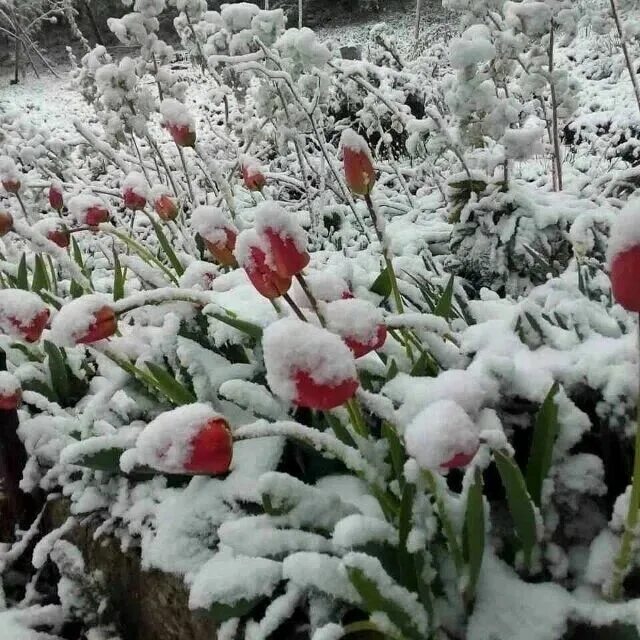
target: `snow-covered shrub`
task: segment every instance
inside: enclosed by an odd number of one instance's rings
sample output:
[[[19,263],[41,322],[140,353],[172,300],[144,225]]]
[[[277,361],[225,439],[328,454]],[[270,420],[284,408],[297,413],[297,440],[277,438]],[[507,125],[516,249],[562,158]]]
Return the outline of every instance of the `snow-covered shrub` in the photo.
[[[559,128],[576,108],[567,75],[550,71],[551,21],[573,38],[564,4],[448,1],[463,14],[463,29],[443,57],[443,45],[408,63],[382,28],[372,31],[378,48],[372,61],[343,61],[309,29],[286,29],[282,13],[239,2],[212,13],[201,0],[175,0],[176,28],[194,66],[172,65],[174,53],[157,35],[164,2],[138,2],[110,27],[119,39],[140,49],[116,64],[102,47],[87,53],[76,76],[79,89],[95,108],[96,122],[75,125],[84,141],[52,160],[46,152],[21,157],[21,125],[13,122],[0,146],[2,231],[0,345],[7,354],[10,388],[22,387],[19,434],[28,455],[21,487],[64,492],[75,515],[100,517],[100,531],[139,548],[143,564],[185,577],[192,608],[208,610],[229,638],[267,638],[301,622],[315,640],[368,631],[394,638],[515,637],[520,624],[561,635],[571,621],[633,620],[604,602],[624,518],[627,446],[637,376],[633,318],[612,300],[605,258],[608,230],[635,187],[637,167],[601,167],[586,143],[577,143],[574,161],[563,160],[564,192],[556,162],[554,185],[547,159],[559,138],[544,113],[555,107]],[[78,555],[63,543],[51,548],[71,594],[82,580]]]

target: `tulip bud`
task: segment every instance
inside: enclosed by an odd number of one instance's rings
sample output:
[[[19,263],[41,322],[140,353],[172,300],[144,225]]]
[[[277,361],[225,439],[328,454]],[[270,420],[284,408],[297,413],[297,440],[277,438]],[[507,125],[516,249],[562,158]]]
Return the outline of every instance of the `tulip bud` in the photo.
[[[345,176],[347,184],[352,192],[357,195],[365,196],[369,194],[373,188],[376,178],[374,169],[368,144],[361,136],[351,129],[345,129],[342,134],[340,144],[343,155],[343,161]]]
[[[55,182],[50,185],[48,192],[48,198],[50,206],[55,210],[59,212],[63,209],[64,205],[64,200],[63,191],[61,186],[59,182]]]
[[[284,400],[303,407],[319,410],[328,410],[341,405],[354,396],[359,384],[353,355],[338,336],[326,330],[293,318],[284,318],[273,323],[266,328],[263,335],[264,360],[267,374],[267,381],[272,391]]]
[[[234,254],[238,263],[245,271],[249,279],[258,292],[266,298],[273,299],[281,296],[289,290],[292,281],[290,277],[283,277],[276,271],[275,266],[267,252],[269,248],[266,242],[252,229],[244,231],[238,235]]]
[[[0,293],[0,329],[9,334],[30,343],[34,343],[39,340],[48,322],[50,315],[49,309],[43,302],[39,296],[34,293],[17,289],[2,289]]]
[[[387,330],[384,324],[382,311],[367,301],[352,298],[332,302],[326,305],[323,310],[327,324],[327,329],[340,336],[356,358],[361,357],[372,351],[376,350],[383,346],[387,336]]]
[[[61,308],[52,323],[52,336],[55,342],[61,345],[91,344],[110,337],[117,331],[117,316],[109,304],[109,299],[102,295],[92,293],[73,300]]]
[[[3,237],[13,229],[13,219],[12,215],[8,212],[4,211],[0,211],[0,237]]]
[[[176,199],[169,194],[162,185],[155,185],[152,190],[151,193],[154,209],[161,220],[166,221],[175,220],[179,213],[178,205]]]
[[[127,176],[122,185],[122,195],[125,207],[135,211],[144,209],[146,205],[149,190],[146,180],[142,174],[135,172],[130,172]]]
[[[217,261],[224,266],[237,267],[237,262],[233,253],[236,245],[237,231],[222,209],[209,206],[201,206],[194,210],[191,217],[191,225],[201,237],[208,249]]]
[[[163,125],[169,132],[176,144],[181,147],[195,147],[196,135],[195,123],[192,116],[187,110],[186,106],[173,98],[165,98],[160,107],[160,111],[163,117]]]
[[[265,240],[268,247],[269,258],[272,262],[277,273],[282,277],[291,277],[298,274],[308,265],[310,259],[307,249],[307,235],[295,218],[279,206],[269,202],[264,202],[256,209],[255,226],[256,232]]]
[[[6,371],[2,371],[0,374],[0,410],[15,410],[20,406],[22,399],[22,390],[20,382],[14,375]]]
[[[18,193],[21,187],[20,175],[13,159],[7,156],[2,156],[0,159],[0,183],[8,193]]]
[[[416,416],[405,430],[405,442],[407,453],[415,459],[419,466],[426,469],[443,470],[462,467],[468,465],[476,454],[480,444],[477,427],[463,408],[453,400],[445,399],[434,402]]]
[[[58,246],[62,248],[68,247],[70,243],[70,233],[62,221],[57,218],[50,217],[41,220],[32,226],[33,230],[39,233]]]
[[[259,163],[254,159],[249,157],[242,158],[241,167],[241,171],[244,183],[246,188],[251,191],[260,191],[266,185],[266,179],[262,171]]]
[[[625,207],[622,212],[617,215],[611,228],[607,254],[613,297],[622,306],[629,311],[640,313],[640,288],[638,284],[640,277],[640,202],[634,200]]]
[[[137,439],[135,452],[136,462],[166,473],[218,475],[227,472],[231,465],[233,450],[233,440],[227,421],[209,406],[203,403],[187,404],[161,414],[147,425]]]
[[[81,195],[71,198],[68,204],[69,211],[79,224],[91,227],[96,227],[105,222],[108,222],[110,216],[108,208],[101,199],[90,195]]]

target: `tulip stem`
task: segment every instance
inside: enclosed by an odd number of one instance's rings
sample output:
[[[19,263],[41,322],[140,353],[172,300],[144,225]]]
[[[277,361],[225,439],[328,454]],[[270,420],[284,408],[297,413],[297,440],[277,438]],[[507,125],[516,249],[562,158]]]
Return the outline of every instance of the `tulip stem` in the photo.
[[[294,312],[299,319],[305,322],[309,322],[305,316],[301,310],[298,306],[293,300],[288,293],[282,294],[283,299],[287,302]]]
[[[326,327],[326,322],[319,308],[318,302],[307,283],[303,275],[300,273],[295,276],[299,283],[312,308],[319,320],[322,327]]]
[[[18,191],[16,191],[15,194],[16,197],[24,214],[26,222],[30,224],[31,224],[31,220],[30,219],[25,205],[23,200]]]
[[[623,581],[629,570],[629,566],[632,559],[634,542],[636,537],[640,508],[640,377],[639,379],[638,397],[636,411],[636,426],[634,460],[634,466],[632,480],[631,493],[625,525],[620,547],[614,565],[612,579],[608,595],[613,600],[620,599],[622,592]],[[640,356],[640,313],[638,319],[638,350]]]
[[[399,289],[398,282],[393,266],[389,249],[384,236],[384,222],[379,215],[375,208],[372,200],[370,194],[365,194],[364,198],[370,214],[376,234],[380,243],[384,262],[389,279],[391,290],[394,300],[397,314],[404,314],[404,306]],[[404,332],[401,332],[404,338],[405,349],[409,360],[413,363],[414,361],[412,348]]]
[[[183,168],[184,173],[191,201],[194,202],[194,195],[190,178],[189,179],[189,174],[185,158],[184,153],[180,145],[176,144],[177,149],[180,157]]]

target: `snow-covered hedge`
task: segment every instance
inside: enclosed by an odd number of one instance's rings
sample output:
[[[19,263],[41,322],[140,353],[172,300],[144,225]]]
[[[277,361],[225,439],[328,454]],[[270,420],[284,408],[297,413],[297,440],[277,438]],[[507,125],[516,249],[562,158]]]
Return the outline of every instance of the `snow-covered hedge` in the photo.
[[[598,24],[604,3],[446,1],[461,17],[460,36],[413,60],[404,60],[391,33],[380,25],[372,30],[371,60],[349,61],[308,29],[287,28],[283,13],[241,2],[208,12],[205,0],[173,0],[176,27],[189,65],[157,34],[165,0],[135,1],[131,13],[109,22],[114,35],[139,53],[115,61],[103,46],[86,53],[73,78],[95,111],[92,122],[75,122],[78,139],[56,141],[23,119],[4,116],[0,153],[0,231],[0,326],[10,374],[0,381],[3,409],[21,403],[19,434],[29,456],[20,486],[68,496],[75,516],[98,515],[101,531],[140,549],[143,564],[185,577],[193,609],[205,609],[220,622],[220,638],[268,638],[295,624],[314,640],[336,639],[363,631],[400,640],[430,638],[560,638],[573,623],[637,625],[633,603],[610,605],[606,598],[620,598],[630,562],[629,490],[638,357],[634,316],[613,300],[605,257],[611,225],[626,207],[622,252],[637,239],[639,169],[631,157],[602,155],[600,145],[617,144],[615,130],[563,143],[562,131],[580,130],[597,98],[613,122],[640,121],[623,55],[616,47],[608,61],[620,76],[591,74],[586,27],[612,34],[616,23]],[[615,294],[628,309],[633,285]],[[632,31],[636,9],[621,14]]]

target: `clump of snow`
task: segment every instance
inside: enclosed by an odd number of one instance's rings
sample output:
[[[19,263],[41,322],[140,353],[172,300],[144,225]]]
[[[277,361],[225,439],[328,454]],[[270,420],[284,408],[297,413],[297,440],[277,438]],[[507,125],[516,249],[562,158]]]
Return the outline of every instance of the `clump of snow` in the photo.
[[[100,309],[111,306],[111,300],[104,294],[89,294],[73,300],[62,307],[53,319],[51,327],[51,339],[60,346],[74,346],[79,338],[87,332],[95,320],[95,315]]]
[[[629,201],[629,202],[619,214],[615,218],[611,228],[607,252],[607,258],[610,269],[614,259],[620,254],[632,248],[640,245],[640,197]]]
[[[297,250],[303,253],[307,248],[307,235],[304,230],[291,214],[280,206],[270,201],[265,201],[256,208],[255,217],[255,228],[258,234],[263,235],[269,230],[273,231],[282,238],[292,240]]]
[[[140,434],[136,442],[135,455],[122,456],[121,465],[124,471],[131,470],[136,463],[170,473],[178,473],[183,472],[192,451],[192,441],[198,433],[209,421],[224,418],[205,403],[188,404],[161,414],[148,424]]]
[[[146,199],[149,197],[149,191],[150,191],[148,183],[144,175],[138,172],[130,172],[126,177],[122,184],[122,192],[132,191],[136,195]]]
[[[394,545],[398,545],[398,532],[392,525],[384,520],[368,516],[358,514],[354,514],[344,518],[337,523],[332,534],[332,539],[335,545],[344,549],[348,549],[361,548],[370,543],[383,543]]]
[[[333,273],[326,271],[308,271],[304,276],[306,283],[315,299],[319,301],[330,302],[342,299],[350,294],[350,290],[346,281]],[[294,280],[290,291],[290,295],[297,305],[306,308],[310,308],[310,302],[298,281]]]
[[[371,160],[371,152],[367,141],[359,134],[352,129],[349,128],[342,131],[339,145],[340,149],[348,149],[353,152],[364,154]]]
[[[413,421],[406,427],[405,434],[406,449],[408,454],[415,458],[421,467],[427,469],[439,469],[458,454],[472,454],[479,448],[479,439],[477,427],[462,407],[452,400],[440,400],[430,405],[415,417]]]
[[[173,126],[182,126],[187,127],[189,131],[195,131],[195,121],[185,104],[180,102],[174,98],[165,98],[160,105],[160,111],[166,124]]]
[[[88,194],[81,194],[70,198],[67,205],[70,213],[79,224],[85,224],[86,222],[87,211],[92,208],[108,209],[106,203],[100,198],[96,196]]]
[[[355,379],[357,375],[353,356],[348,348],[339,337],[328,331],[293,318],[285,318],[270,324],[264,332],[263,339],[264,359],[267,372],[267,381],[272,391],[289,403],[296,398],[295,374],[300,371],[308,373],[314,382],[320,385],[336,385],[346,380]]]
[[[449,48],[449,59],[452,67],[456,69],[462,69],[492,60],[496,54],[496,50],[490,39],[490,34],[488,29],[482,25],[473,25],[462,34],[462,36],[451,41]]]
[[[19,379],[13,374],[7,371],[0,371],[0,396],[6,397],[8,396],[12,396],[20,392],[22,387]]]
[[[365,300],[353,298],[354,299],[337,300],[326,304],[323,309],[328,329],[341,337],[353,339],[362,344],[369,344],[376,339],[379,326],[383,324],[383,313],[380,308]]]
[[[253,254],[254,249],[261,251],[265,257],[265,264],[271,268],[275,268],[271,259],[269,246],[267,240],[263,237],[259,235],[255,229],[244,229],[237,237],[234,251],[234,255],[239,265],[248,270],[255,268],[255,262]]]
[[[16,328],[14,322],[17,321],[22,325],[27,325],[48,308],[42,300],[37,294],[19,289],[0,289],[0,328],[4,331],[10,334],[15,333]]]
[[[196,576],[191,587],[189,602],[190,609],[207,609],[214,604],[233,605],[241,601],[251,601],[263,597],[269,597],[282,579],[282,567],[281,563],[264,558],[244,556],[226,556],[220,553],[205,564]]]
[[[228,216],[221,208],[210,206],[199,206],[191,213],[191,223],[192,227],[203,239],[215,244],[222,243],[226,243],[227,236],[225,230],[233,227]]]
[[[6,156],[0,156],[0,182],[5,181],[14,181],[20,179],[20,174],[14,161],[12,157]]]

